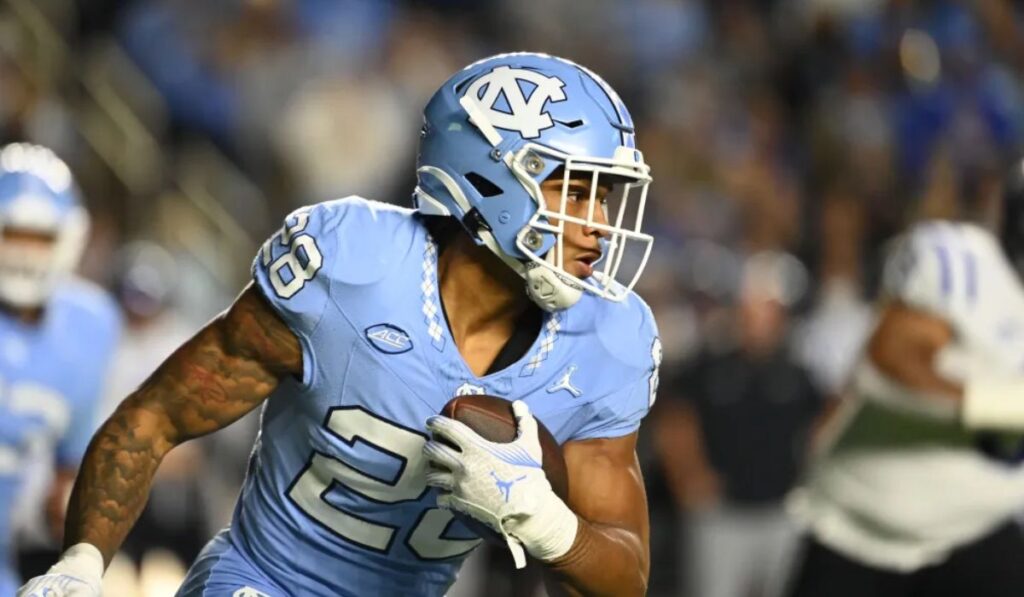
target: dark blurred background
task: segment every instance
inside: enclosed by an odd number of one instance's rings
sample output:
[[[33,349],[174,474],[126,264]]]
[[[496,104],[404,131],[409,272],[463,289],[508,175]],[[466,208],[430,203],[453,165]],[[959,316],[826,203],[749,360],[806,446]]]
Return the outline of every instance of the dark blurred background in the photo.
[[[1006,165],[1019,153],[1024,122],[1024,10],[1010,0],[418,0],[0,0],[0,143],[26,140],[50,146],[73,167],[93,217],[93,235],[83,272],[116,292],[130,324],[111,382],[109,409],[202,321],[225,306],[245,283],[254,251],[287,212],[300,205],[351,194],[409,205],[421,107],[444,78],[467,63],[500,51],[545,51],[584,63],[607,79],[633,110],[640,145],[654,173],[646,227],[658,240],[639,290],[656,312],[665,346],[659,399],[644,429],[642,454],[654,522],[651,595],[771,597],[783,581],[795,533],[783,514],[783,497],[797,478],[810,436],[835,399],[871,323],[871,304],[885,243],[907,223],[924,217],[983,217]],[[166,465],[146,516],[108,580],[111,596],[168,595],[195,552],[229,516],[252,436],[252,420],[184,449]],[[474,557],[452,595],[531,593],[527,574],[507,582],[511,561],[501,554]],[[21,534],[26,550],[43,541],[27,522]]]

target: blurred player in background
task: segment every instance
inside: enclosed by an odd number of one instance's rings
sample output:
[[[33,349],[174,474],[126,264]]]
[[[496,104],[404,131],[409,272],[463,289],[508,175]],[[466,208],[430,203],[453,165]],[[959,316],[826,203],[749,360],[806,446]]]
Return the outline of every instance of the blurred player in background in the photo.
[[[62,532],[66,499],[80,460],[95,428],[95,414],[108,364],[119,333],[120,322],[114,302],[97,287],[71,277],[84,249],[89,223],[68,167],[47,148],[26,144],[11,144],[0,149],[0,596],[12,596],[18,584],[9,566],[12,555],[12,511],[29,478],[40,478],[51,482],[44,504],[33,503],[34,508],[42,508],[58,542]],[[38,464],[54,470],[50,472],[31,469]]]
[[[675,500],[685,518],[680,535],[687,538],[681,570],[691,586],[681,594],[703,597],[778,596],[788,571],[798,534],[783,507],[784,498],[797,480],[806,456],[811,429],[828,404],[796,357],[790,333],[790,308],[800,296],[803,269],[793,257],[783,253],[763,252],[747,257],[740,275],[739,292],[729,318],[735,324],[728,339],[718,342],[709,341],[692,359],[679,365],[663,382],[659,413],[654,417],[656,443]]]
[[[635,145],[632,119],[619,98],[600,77],[573,63],[541,54],[507,54],[474,63],[446,81],[425,108],[418,167],[417,212],[351,197],[295,211],[254,260],[253,281],[230,308],[174,353],[107,421],[93,440],[71,499],[63,557],[47,575],[28,582],[20,595],[97,595],[103,570],[138,517],[161,458],[177,444],[223,427],[265,402],[261,432],[231,526],[208,543],[178,595],[443,595],[479,538],[453,519],[452,510],[471,515],[504,535],[518,567],[528,554],[543,563],[553,582],[573,594],[641,595],[646,591],[649,558],[647,507],[635,449],[638,425],[654,400],[661,349],[651,312],[633,291],[653,239],[639,231],[650,173]],[[484,393],[508,397],[521,428],[512,444],[491,444],[458,422],[436,415],[453,396]],[[534,412],[563,445],[572,490],[567,503],[555,495],[542,470]],[[636,258],[625,285],[615,281],[621,265]]]
[[[886,265],[880,317],[854,378],[854,396],[840,411],[802,492],[793,500],[797,514],[810,526],[810,535],[791,595],[795,597],[955,597],[1018,597],[1024,588],[1024,534],[1014,517],[1024,503],[1024,299],[1020,266],[1024,264],[1024,164],[1018,164],[1006,184],[998,236],[976,224],[937,220],[921,223],[908,230]]]

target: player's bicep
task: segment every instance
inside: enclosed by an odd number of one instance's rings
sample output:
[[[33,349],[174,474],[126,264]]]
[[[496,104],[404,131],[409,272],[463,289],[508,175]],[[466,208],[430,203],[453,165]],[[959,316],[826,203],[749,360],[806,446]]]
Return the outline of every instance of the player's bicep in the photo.
[[[209,323],[171,355],[118,409],[130,412],[141,427],[138,432],[157,435],[168,443],[167,448],[181,442],[225,427],[256,407],[270,394],[284,375],[302,375],[302,358],[298,339],[250,285],[229,309]]]
[[[871,366],[886,377],[908,389],[920,392],[922,396],[936,395],[956,398],[961,391],[958,385],[944,378],[937,370],[938,355],[953,339],[954,331],[949,323],[936,315],[898,301],[891,301],[883,307],[878,324],[867,345],[867,357]]]
[[[593,439],[567,442],[563,447],[569,479],[569,494],[568,505],[577,515],[591,523],[598,525],[618,534],[617,538],[628,545],[640,556],[646,568],[649,557],[648,539],[649,529],[647,502],[642,475],[635,450],[637,434],[632,433],[622,437],[611,439]]]
[[[285,375],[300,376],[303,370],[302,350],[297,336],[254,286],[250,284],[223,315],[216,320],[222,348],[228,357],[262,368],[279,377]]]

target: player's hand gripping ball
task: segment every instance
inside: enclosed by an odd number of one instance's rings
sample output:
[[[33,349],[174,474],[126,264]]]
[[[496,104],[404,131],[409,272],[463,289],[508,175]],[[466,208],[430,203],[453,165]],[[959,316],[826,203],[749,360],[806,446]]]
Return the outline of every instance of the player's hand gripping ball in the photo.
[[[441,490],[437,505],[485,525],[490,530],[479,534],[486,537],[493,531],[509,546],[518,567],[525,566],[524,550],[544,562],[562,556],[571,547],[577,528],[577,518],[564,502],[568,495],[568,478],[562,453],[553,437],[530,413],[525,402],[517,401],[511,404],[500,398],[479,395],[455,398],[447,404],[440,415],[428,418],[427,427],[433,435],[433,440],[426,443],[424,453],[430,465],[426,483]],[[469,524],[476,530],[480,525]]]

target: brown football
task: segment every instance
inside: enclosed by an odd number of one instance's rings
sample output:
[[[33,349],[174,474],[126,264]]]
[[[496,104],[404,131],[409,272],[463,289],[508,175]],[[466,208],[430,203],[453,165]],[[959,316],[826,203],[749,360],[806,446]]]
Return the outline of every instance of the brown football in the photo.
[[[517,427],[513,414],[511,401],[488,395],[468,395],[454,398],[443,407],[441,414],[461,422],[489,441],[507,443],[516,439]],[[539,439],[542,451],[542,467],[555,494],[564,500],[568,500],[569,482],[565,463],[561,448],[555,439],[542,423],[537,418]],[[495,533],[483,532],[482,526],[461,516],[456,516],[480,535],[493,540],[498,538]]]

